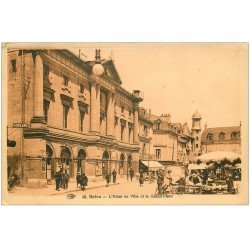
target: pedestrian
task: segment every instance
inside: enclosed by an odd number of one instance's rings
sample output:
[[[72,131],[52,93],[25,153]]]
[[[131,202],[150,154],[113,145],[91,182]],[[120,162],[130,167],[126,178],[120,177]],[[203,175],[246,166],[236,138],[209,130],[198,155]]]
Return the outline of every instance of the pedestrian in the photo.
[[[61,172],[61,176],[60,185],[61,188],[64,188],[64,170],[62,167],[60,171]]]
[[[17,176],[15,174],[11,174],[8,179],[8,191],[12,191],[15,187],[14,186],[17,179]]]
[[[66,170],[64,175],[64,179],[63,183],[64,185],[64,189],[68,189],[69,175],[67,172],[67,170]]]
[[[208,171],[206,168],[203,173],[203,180],[202,181],[203,185],[206,185],[207,184],[208,176]]]
[[[115,169],[112,171],[113,183],[116,183],[116,177],[117,173],[116,173]]]
[[[181,176],[179,180],[176,182],[179,184],[178,189],[178,193],[181,194],[185,194],[186,190],[186,181],[185,176]]]
[[[80,183],[81,190],[85,190],[86,188],[84,187],[88,185],[88,180],[87,176],[83,173],[82,172]]]
[[[233,194],[234,192],[234,183],[232,175],[229,175],[226,181],[227,185],[227,191],[229,194]]]
[[[77,182],[77,189],[80,184],[81,187],[81,176],[80,172],[77,172],[76,180]]]
[[[140,172],[139,181],[140,187],[143,187],[144,181],[144,177],[143,172]]]
[[[60,189],[61,177],[61,171],[60,170],[56,172],[54,176],[56,184],[56,190],[59,191],[60,191],[59,187]]]
[[[106,187],[109,187],[109,182],[110,184],[111,177],[110,173],[107,173],[106,177],[105,175],[106,183]]]
[[[134,171],[131,167],[129,172],[130,178],[132,182],[132,180],[134,175]]]
[[[161,194],[162,192],[162,186],[164,182],[164,175],[162,170],[160,168],[157,172],[157,188],[158,194]]]

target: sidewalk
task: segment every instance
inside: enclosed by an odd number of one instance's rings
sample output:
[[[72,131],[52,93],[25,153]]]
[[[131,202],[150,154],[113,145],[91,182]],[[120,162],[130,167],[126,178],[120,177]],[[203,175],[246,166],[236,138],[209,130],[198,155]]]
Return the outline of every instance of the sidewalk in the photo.
[[[49,196],[65,194],[75,192],[81,191],[83,192],[81,189],[76,187],[77,183],[75,182],[70,182],[68,185],[68,189],[66,189],[60,188],[60,192],[56,190],[55,185],[48,185],[47,188],[41,189],[35,189],[23,187],[15,187],[10,193],[10,194],[17,195],[36,195],[45,196],[43,195]],[[106,181],[101,181],[97,182],[88,182],[88,187],[87,185],[86,190],[91,189],[96,189],[101,188],[106,186]],[[116,181],[116,183],[110,182],[109,185],[110,186],[118,185],[129,182],[132,182],[126,179],[128,178],[121,178]]]

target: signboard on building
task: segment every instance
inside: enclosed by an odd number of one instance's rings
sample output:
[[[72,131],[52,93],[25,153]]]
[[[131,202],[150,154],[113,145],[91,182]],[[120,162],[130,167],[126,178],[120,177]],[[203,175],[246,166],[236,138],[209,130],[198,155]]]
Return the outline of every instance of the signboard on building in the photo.
[[[13,127],[16,128],[28,128],[28,124],[26,123],[13,123]]]

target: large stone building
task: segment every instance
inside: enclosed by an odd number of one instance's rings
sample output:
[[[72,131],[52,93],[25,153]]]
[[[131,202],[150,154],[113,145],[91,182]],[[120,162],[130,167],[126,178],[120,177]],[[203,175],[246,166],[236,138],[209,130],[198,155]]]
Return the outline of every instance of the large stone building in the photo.
[[[206,125],[205,128],[202,134],[201,141],[201,150],[202,154],[203,154],[215,151],[225,151],[234,152],[240,154],[241,154],[241,126],[223,127],[219,127],[209,128],[208,129]]]
[[[16,147],[8,148],[8,165],[18,173],[22,185],[32,187],[43,187],[47,185],[47,181],[52,179],[56,170],[62,168],[69,173],[71,178],[75,178],[77,172],[85,172],[90,179],[102,179],[105,174],[115,168],[120,177],[127,173],[128,168],[132,167],[138,172],[139,152],[139,124],[138,120],[139,112],[139,103],[142,99],[140,91],[136,90],[131,94],[121,86],[122,82],[112,60],[100,60],[105,72],[100,76],[93,74],[92,68],[96,62],[85,62],[69,50],[13,50],[8,52],[8,139],[16,141]],[[27,128],[13,128],[13,123],[20,123]]]

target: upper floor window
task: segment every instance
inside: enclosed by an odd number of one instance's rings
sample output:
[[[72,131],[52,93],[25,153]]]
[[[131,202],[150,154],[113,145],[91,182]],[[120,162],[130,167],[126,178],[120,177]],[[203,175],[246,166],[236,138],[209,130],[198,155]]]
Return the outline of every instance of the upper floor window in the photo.
[[[159,124],[158,122],[156,125],[156,130],[160,130],[161,126],[160,122]]]
[[[125,110],[124,106],[121,106],[121,111],[123,114]]]
[[[64,86],[68,86],[69,80],[70,79],[66,76],[63,76],[63,84]]]
[[[199,146],[199,144],[195,144],[197,145],[194,147],[198,148]]]
[[[44,65],[43,68],[43,75],[46,77],[50,76],[49,75],[50,70],[48,65]]]
[[[80,111],[80,115],[79,119],[80,117],[79,128],[80,132],[83,132],[84,119],[85,113],[86,112]]]
[[[128,138],[129,136],[128,140],[129,144],[131,142],[132,128],[129,128],[129,133]]]
[[[157,159],[161,159],[161,149],[156,149],[156,157]]]
[[[124,132],[125,126],[121,124],[121,141],[125,140],[124,139]]]
[[[219,140],[225,140],[225,133],[221,132],[219,135]]]
[[[50,104],[49,101],[44,100],[43,102],[43,106],[44,120],[47,124],[48,121],[48,117],[49,105]]]
[[[65,105],[63,105],[63,126],[64,128],[68,128],[68,119],[69,107]]]
[[[84,85],[82,84],[80,84],[80,93],[83,94],[84,92]]]
[[[12,71],[15,72],[16,72],[17,68],[16,67],[16,59],[12,59],[14,60],[11,60]]]
[[[196,137],[196,140],[199,140],[199,137]]]
[[[207,140],[213,140],[213,134],[211,133],[210,132],[207,136]]]

